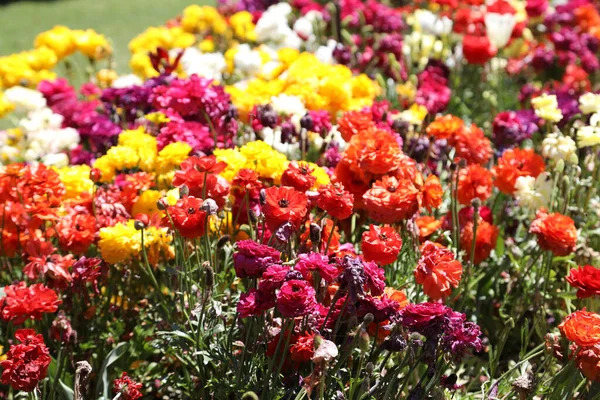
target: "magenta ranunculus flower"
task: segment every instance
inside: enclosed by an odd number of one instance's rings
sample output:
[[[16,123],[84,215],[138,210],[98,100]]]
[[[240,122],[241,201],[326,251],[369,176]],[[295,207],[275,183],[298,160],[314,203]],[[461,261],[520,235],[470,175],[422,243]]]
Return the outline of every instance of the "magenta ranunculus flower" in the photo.
[[[316,292],[309,282],[302,280],[289,280],[284,283],[277,294],[276,306],[279,311],[284,317],[291,317],[293,318],[306,315],[311,312],[317,307],[316,297]]]
[[[402,318],[402,324],[409,330],[421,333],[426,330],[433,327],[434,324],[441,322],[450,309],[443,304],[437,303],[424,302],[419,304],[409,304],[402,310],[400,314]]]
[[[290,269],[289,267],[279,264],[273,264],[268,266],[262,275],[262,278],[259,284],[259,291],[266,293],[274,293],[283,284]]]
[[[238,277],[247,278],[245,277],[252,278],[260,277],[269,265],[279,263],[280,261],[280,252],[269,246],[256,243],[252,240],[248,239],[249,240],[243,240],[236,243],[237,251],[233,256],[235,270]]]
[[[297,271],[301,272],[303,277],[307,279],[311,272],[318,271],[321,277],[327,282],[332,282],[338,275],[338,270],[336,266],[329,264],[329,258],[319,253],[312,252],[304,254],[301,254],[295,268]]]

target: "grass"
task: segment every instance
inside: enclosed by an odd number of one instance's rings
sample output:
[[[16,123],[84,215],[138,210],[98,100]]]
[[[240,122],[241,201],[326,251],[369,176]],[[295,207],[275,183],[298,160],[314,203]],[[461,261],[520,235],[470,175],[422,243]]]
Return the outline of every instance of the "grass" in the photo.
[[[127,47],[129,41],[148,27],[161,25],[182,12],[185,7],[191,4],[215,4],[213,0],[45,0],[30,1],[14,0],[5,4],[6,0],[0,0],[0,56],[33,48],[34,39],[38,33],[51,28],[56,25],[65,25],[73,29],[91,28],[107,36],[113,43],[115,59],[118,71],[124,73],[128,71],[129,51]]]

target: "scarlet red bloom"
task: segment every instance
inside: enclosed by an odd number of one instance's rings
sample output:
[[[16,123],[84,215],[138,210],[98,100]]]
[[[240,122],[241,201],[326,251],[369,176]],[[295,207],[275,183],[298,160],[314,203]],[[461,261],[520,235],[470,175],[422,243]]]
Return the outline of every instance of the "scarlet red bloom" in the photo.
[[[536,214],[536,218],[532,223],[529,231],[537,236],[540,247],[545,250],[550,250],[556,256],[565,256],[570,254],[575,250],[577,239],[577,231],[574,222],[570,217],[557,213],[548,214],[545,210],[541,210]]]
[[[414,271],[415,280],[417,284],[422,284],[425,294],[435,301],[449,296],[453,288],[458,287],[462,274],[462,264],[454,258],[453,251],[429,241],[426,241],[421,248],[421,256]]]
[[[121,377],[114,380],[114,384],[113,391],[116,394],[121,394],[121,398],[124,400],[135,400],[140,398],[144,395],[139,391],[142,387],[142,384],[136,382],[129,377],[126,372],[123,372]]]
[[[338,129],[341,134],[343,139],[347,142],[349,142],[353,136],[360,132],[364,131],[370,128],[373,123],[372,119],[372,115],[370,112],[362,111],[350,111],[343,114],[341,118],[338,121]]]
[[[59,244],[62,249],[79,254],[85,253],[94,241],[96,230],[96,217],[87,213],[81,213],[73,212],[62,218],[56,223],[56,230],[59,240]]]
[[[306,163],[302,162],[299,163],[294,161],[289,163],[288,167],[281,176],[281,186],[290,186],[301,192],[305,192],[313,187],[316,181],[316,177],[311,174],[315,170]]]
[[[479,36],[465,35],[463,38],[463,53],[465,58],[470,64],[483,65],[497,54],[497,49],[492,44],[486,36]]]
[[[455,159],[463,159],[469,164],[478,164],[482,165],[488,162],[492,155],[492,146],[491,142],[480,128],[473,124],[469,127],[465,127],[456,134],[456,135],[448,141],[455,149]]]
[[[376,226],[371,224],[368,231],[363,232],[361,248],[363,253],[363,256],[366,261],[373,261],[380,265],[385,265],[393,263],[397,258],[400,252],[402,245],[402,240],[400,235],[391,227],[384,227]]]
[[[584,309],[575,312],[567,316],[559,326],[562,335],[572,342],[579,346],[592,346],[600,344],[600,315],[595,313],[589,312]]]
[[[42,284],[35,284],[27,287],[24,281],[18,284],[4,287],[5,297],[1,299],[0,310],[2,319],[6,322],[11,322],[15,325],[21,324],[29,318],[37,320],[41,320],[43,313],[53,313],[57,311],[58,307],[62,302],[54,291],[46,287]]]
[[[316,297],[315,299],[316,293],[314,289],[307,281],[301,280],[291,280],[284,282],[277,294],[276,306],[279,311],[284,317],[293,317],[293,318],[305,315],[313,311],[317,306]]]
[[[344,189],[344,186],[340,183],[334,183],[324,186],[319,187],[319,196],[317,202],[318,207],[326,211],[331,216],[340,220],[346,219],[352,215],[354,199],[354,196]]]
[[[544,171],[545,167],[543,158],[535,153],[532,149],[517,149],[512,149],[506,150],[498,160],[498,164],[494,167],[492,171],[495,178],[495,184],[501,192],[508,194],[513,194],[515,190],[515,184],[518,178],[522,176],[528,176],[537,177]]]
[[[492,251],[496,246],[497,239],[499,232],[498,228],[482,219],[479,219],[478,223],[475,242],[474,257],[474,263],[477,264],[488,258]],[[472,246],[474,225],[473,220],[465,224],[460,234],[460,243],[461,247],[467,254],[469,258],[470,256]]]
[[[274,231],[288,221],[297,229],[306,215],[307,211],[308,200],[304,193],[299,192],[293,188],[285,186],[279,187],[274,186],[266,189],[266,202],[262,209],[265,215],[268,228],[272,231]]]
[[[472,164],[460,170],[458,180],[458,189],[457,196],[460,203],[464,205],[470,205],[472,200],[476,198],[480,199],[482,202],[488,199],[492,192],[493,184],[492,173],[488,170],[476,164]]]
[[[586,298],[596,296],[600,296],[600,269],[594,267],[589,265],[571,269],[569,275],[566,279],[570,285],[578,289],[577,294],[577,298]]]
[[[15,390],[20,390],[28,392],[33,392],[40,381],[46,377],[48,368],[51,362],[49,351],[44,342],[41,334],[36,334],[33,329],[21,329],[16,331],[15,338],[22,343],[11,346],[9,351],[6,356],[6,360],[0,364],[3,370],[1,380],[3,384],[9,385]]]
[[[180,170],[176,171],[173,181],[173,186],[180,186],[185,185],[189,188],[189,195],[200,198],[210,198],[214,200],[221,209],[225,205],[226,198],[229,193],[229,183],[222,177],[217,175],[228,165],[223,162],[217,162],[214,156],[206,157],[190,157],[181,163]]]
[[[183,236],[189,238],[196,238],[204,235],[207,218],[207,213],[202,210],[203,201],[201,199],[190,196],[186,196],[181,199],[173,206],[168,207],[167,211],[169,215],[165,218],[165,222],[170,222],[172,219],[173,227]]]
[[[244,168],[239,170],[237,174],[232,181],[231,194],[237,197],[242,197],[247,193],[249,197],[251,199],[257,198],[262,187],[262,183],[259,181],[259,177],[255,170],[248,169]]]
[[[290,347],[290,351],[291,359],[295,362],[305,362],[310,361],[314,353],[314,341],[315,333],[306,333],[297,337],[294,344]]]
[[[457,134],[464,128],[464,124],[463,120],[455,116],[451,115],[446,115],[442,116],[439,116],[432,122],[427,126],[426,130],[427,134],[432,136],[436,139],[449,139],[453,137]]]
[[[380,180],[376,181],[371,189],[366,192],[363,196],[364,203],[370,217],[374,220],[381,223],[392,223],[412,217],[419,210],[419,198],[420,192],[409,179],[399,180],[394,177],[385,176]]]

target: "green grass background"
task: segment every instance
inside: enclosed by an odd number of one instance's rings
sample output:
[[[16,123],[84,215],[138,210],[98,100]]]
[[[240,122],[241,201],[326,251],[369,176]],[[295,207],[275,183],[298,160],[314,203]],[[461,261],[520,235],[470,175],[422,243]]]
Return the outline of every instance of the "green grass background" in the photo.
[[[117,70],[122,73],[128,72],[129,51],[127,47],[129,41],[148,27],[161,25],[182,12],[185,7],[191,4],[216,4],[215,0],[39,0],[35,1],[17,0],[5,4],[0,0],[0,56],[33,48],[34,39],[38,33],[51,28],[56,25],[65,25],[73,29],[83,29],[90,28],[105,35],[112,41]]]

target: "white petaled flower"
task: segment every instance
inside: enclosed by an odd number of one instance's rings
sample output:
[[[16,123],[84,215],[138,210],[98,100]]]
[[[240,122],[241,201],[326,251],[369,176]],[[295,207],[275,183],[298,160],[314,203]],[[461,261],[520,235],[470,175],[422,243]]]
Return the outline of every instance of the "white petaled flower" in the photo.
[[[585,93],[579,97],[579,108],[583,114],[591,114],[595,113],[600,112],[600,95],[593,93]]]
[[[51,129],[26,133],[26,149],[24,155],[25,161],[32,162],[38,161],[51,154],[55,154],[74,149],[79,142],[80,138],[77,130],[71,128]]]
[[[7,101],[14,105],[15,109],[15,112],[28,112],[40,109],[46,107],[46,100],[41,92],[23,87],[19,86],[15,86],[8,89],[4,92]]]
[[[262,14],[255,27],[255,31],[258,43],[272,42],[276,48],[280,48],[289,47],[298,49],[303,41],[300,38],[292,29],[287,22],[292,10],[291,6],[287,3],[278,3],[270,7]]]
[[[281,94],[271,98],[271,104],[275,112],[279,114],[290,115],[296,115],[301,117],[306,114],[306,109],[303,102],[299,97],[291,95]]]
[[[340,152],[345,151],[348,146],[348,144],[343,138],[341,134],[338,129],[338,125],[334,125],[327,134],[325,138],[325,144],[328,146],[333,143],[336,144]]]
[[[319,61],[325,64],[334,64],[335,61],[333,56],[333,52],[337,45],[337,41],[330,39],[325,46],[320,46],[315,50],[315,55]]]
[[[333,342],[322,338],[319,346],[314,352],[312,359],[313,362],[319,362],[323,361],[328,362],[334,360],[338,355],[338,350],[336,344]]]
[[[491,43],[497,48],[503,48],[509,41],[516,22],[516,18],[514,14],[486,13],[484,17],[485,22],[486,34]]]
[[[272,146],[277,151],[286,155],[288,159],[299,159],[301,155],[300,149],[300,145],[298,142],[292,143],[282,143],[282,133],[280,127],[277,127],[274,129],[267,127],[262,129],[261,134],[263,141],[268,144]]]
[[[569,163],[576,164],[578,161],[577,150],[577,146],[575,142],[572,138],[555,133],[552,133],[547,135],[542,142],[542,155],[554,161],[562,160]]]
[[[444,16],[442,17],[428,10],[416,10],[415,15],[417,22],[423,32],[434,35],[438,36],[447,35],[452,32],[453,22],[450,18]]]
[[[191,47],[186,50],[180,60],[182,68],[187,75],[195,74],[202,77],[218,81],[222,81],[222,72],[226,69],[227,65],[225,58],[222,53],[203,53],[196,48]]]
[[[46,107],[29,112],[26,118],[22,118],[19,122],[19,128],[26,132],[33,132],[43,130],[48,130],[59,129],[62,125],[64,118],[62,115],[54,113],[50,108]]]
[[[240,73],[248,75],[254,75],[261,69],[262,63],[262,59],[260,54],[257,50],[252,50],[248,44],[243,44],[238,47],[234,57],[234,66]]]
[[[42,157],[41,162],[48,166],[53,166],[59,168],[65,167],[69,165],[69,159],[66,153],[54,153],[52,154],[48,154]]]
[[[548,206],[552,195],[553,183],[548,172],[543,172],[536,178],[529,176],[522,176],[517,179],[515,185],[515,198],[520,206],[535,210]]]
[[[141,78],[134,74],[128,74],[120,76],[112,82],[111,87],[118,89],[123,88],[134,86],[139,86],[143,84],[143,82]]]

